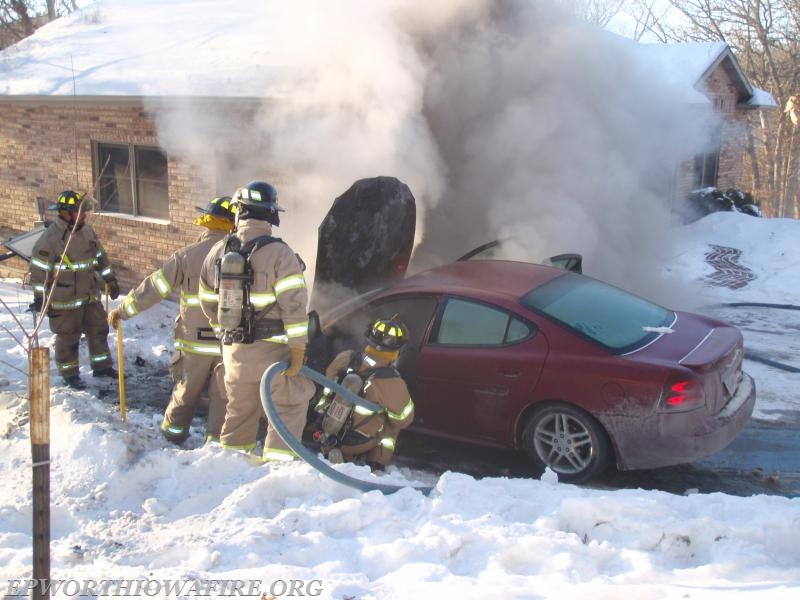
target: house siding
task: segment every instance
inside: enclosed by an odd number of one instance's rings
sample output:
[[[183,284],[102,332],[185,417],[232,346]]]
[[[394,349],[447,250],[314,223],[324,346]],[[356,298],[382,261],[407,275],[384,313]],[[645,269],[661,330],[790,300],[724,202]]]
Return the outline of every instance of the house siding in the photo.
[[[93,142],[124,143],[159,146],[154,122],[141,105],[119,105],[73,101],[58,102],[48,101],[43,103],[0,102],[0,195],[4,208],[0,223],[4,240],[13,234],[29,230],[39,218],[35,200],[38,195],[52,201],[64,189],[89,190],[93,189]],[[168,157],[169,220],[143,219],[121,214],[96,212],[90,216],[90,222],[103,242],[123,288],[131,287],[156,268],[174,251],[194,241],[198,233],[192,222],[197,216],[196,206],[205,204],[213,195],[213,181],[200,170]],[[27,272],[27,262],[14,258],[0,263],[0,275],[19,276]]]

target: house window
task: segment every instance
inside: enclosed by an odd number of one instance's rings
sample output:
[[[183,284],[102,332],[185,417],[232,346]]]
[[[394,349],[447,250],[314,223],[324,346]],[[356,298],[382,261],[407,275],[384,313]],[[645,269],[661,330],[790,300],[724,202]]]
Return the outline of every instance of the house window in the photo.
[[[705,151],[695,156],[694,161],[694,176],[693,187],[694,189],[717,186],[721,147],[722,125],[718,124],[711,129],[707,146]]]
[[[101,212],[113,212],[159,219],[169,220],[168,182],[168,166],[166,154],[158,148],[127,144],[97,143],[95,147],[95,179],[98,183],[98,198]]]

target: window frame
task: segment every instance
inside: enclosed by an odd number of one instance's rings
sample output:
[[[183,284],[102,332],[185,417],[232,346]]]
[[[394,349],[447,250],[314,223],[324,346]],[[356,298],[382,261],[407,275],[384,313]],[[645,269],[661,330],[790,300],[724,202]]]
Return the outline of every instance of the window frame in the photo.
[[[719,174],[719,170],[722,153],[722,145],[723,127],[722,122],[711,126],[709,133],[709,139],[705,150],[695,155],[693,167],[694,171],[693,176],[693,188],[717,187]]]
[[[122,216],[139,220],[147,220],[170,223],[169,193],[169,160],[167,152],[158,146],[150,144],[140,144],[128,142],[92,140],[92,156],[94,181],[98,184],[98,203],[97,212],[106,215]],[[102,205],[101,171],[103,167],[101,163],[101,154],[104,149],[127,150],[130,175],[129,179],[132,209],[130,212],[125,210],[107,210]],[[166,215],[157,216],[142,214],[141,202],[139,196],[140,179],[138,155],[142,151],[151,151],[159,153],[164,157],[165,164],[164,183],[167,192],[166,197],[167,204],[166,209]]]
[[[479,299],[463,296],[446,294],[440,297],[439,306],[426,344],[441,348],[505,348],[524,343],[539,335],[539,327],[532,321],[506,308]],[[475,344],[463,343],[441,343],[438,338],[448,305],[454,300],[461,301],[500,312],[506,315],[507,320],[502,343]],[[512,341],[507,341],[510,325],[514,319],[524,324],[529,330],[528,335]]]

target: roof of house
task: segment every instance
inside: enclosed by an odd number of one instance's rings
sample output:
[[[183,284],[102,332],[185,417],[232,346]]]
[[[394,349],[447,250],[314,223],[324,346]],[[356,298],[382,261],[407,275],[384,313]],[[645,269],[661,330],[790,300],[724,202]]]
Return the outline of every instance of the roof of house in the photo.
[[[307,67],[313,61],[334,60],[322,54],[339,21],[349,12],[343,7],[339,12],[323,3],[301,19],[298,10],[287,10],[287,2],[253,2],[249,0],[226,0],[224,8],[216,0],[101,0],[43,26],[32,35],[0,53],[0,96],[74,96],[136,97],[177,96],[240,97],[279,97],[289,85],[313,70]],[[365,22],[373,11],[365,10]]]
[[[721,65],[730,77],[738,93],[737,108],[775,108],[777,104],[769,92],[752,86],[749,80],[742,70],[734,54],[726,42],[717,42],[690,42],[675,44],[641,44],[642,55],[650,60],[669,78],[691,84],[698,94],[702,94],[704,81],[711,72]],[[694,98],[699,103],[704,102],[699,95]]]
[[[104,96],[107,100],[167,96],[250,98],[286,98],[305,86],[340,84],[318,80],[318,65],[337,61],[362,76],[379,78],[388,60],[415,61],[405,39],[393,28],[388,17],[391,2],[315,3],[313,10],[290,10],[290,3],[226,0],[224,11],[217,0],[102,0],[40,28],[31,36],[0,53],[0,97],[77,98]],[[633,44],[663,77],[685,87],[687,103],[708,103],[701,86],[705,75],[721,63],[738,88],[740,108],[775,107],[775,101],[769,93],[752,87],[726,43],[725,42],[671,44]],[[394,56],[373,56],[369,51],[371,36],[396,37],[396,44],[388,46]],[[334,57],[328,49],[345,46],[345,51]],[[357,18],[359,27],[347,26]],[[336,33],[348,30],[346,39]]]

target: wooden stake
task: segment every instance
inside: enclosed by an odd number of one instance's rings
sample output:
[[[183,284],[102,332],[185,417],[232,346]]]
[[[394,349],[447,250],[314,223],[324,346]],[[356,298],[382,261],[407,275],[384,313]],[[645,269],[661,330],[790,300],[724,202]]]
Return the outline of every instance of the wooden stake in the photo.
[[[50,581],[50,421],[49,417],[50,403],[50,369],[49,348],[30,348],[29,388],[30,392],[30,428],[33,486],[33,579],[37,581]],[[31,599],[42,600],[49,597],[48,588],[38,584],[31,592]]]
[[[117,339],[118,376],[119,397],[120,403],[120,411],[123,424],[126,422],[126,404],[125,387],[124,358],[121,318],[117,323],[116,327]]]

